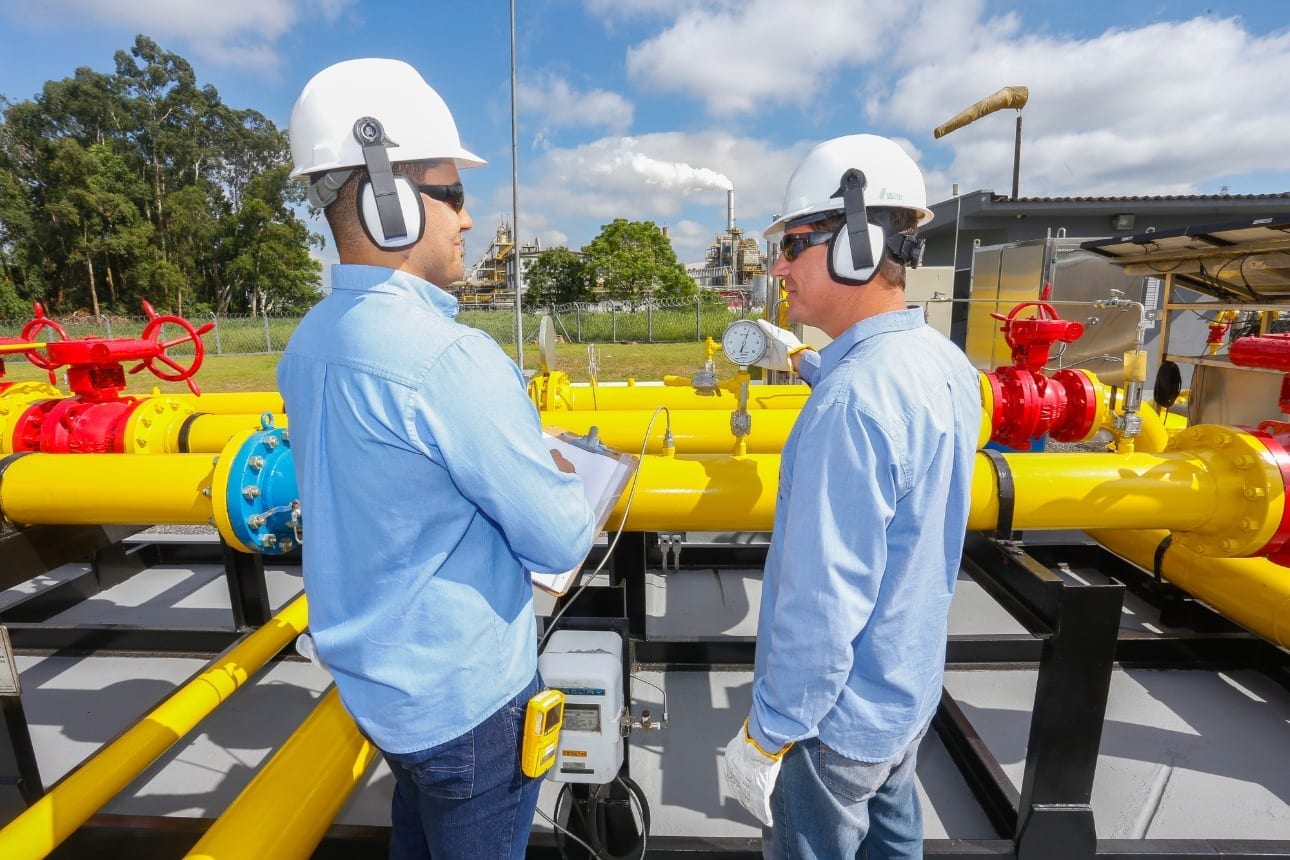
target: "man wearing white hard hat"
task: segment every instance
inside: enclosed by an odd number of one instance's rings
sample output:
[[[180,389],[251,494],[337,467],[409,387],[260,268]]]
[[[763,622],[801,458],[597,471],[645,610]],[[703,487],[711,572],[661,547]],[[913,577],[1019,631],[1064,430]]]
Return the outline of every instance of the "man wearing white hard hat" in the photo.
[[[730,792],[763,824],[763,851],[768,858],[921,858],[922,822],[914,775],[917,749],[940,699],[949,607],[958,571],[970,502],[970,485],[981,409],[977,372],[959,349],[924,322],[922,310],[904,304],[905,270],[922,258],[916,227],[931,218],[919,167],[893,141],[870,135],[853,135],[824,142],[809,153],[788,181],[781,214],[764,233],[782,248],[770,274],[785,280],[788,322],[818,327],[833,340],[817,352],[804,347],[792,333],[762,322],[772,346],[763,366],[798,371],[813,388],[783,449],[773,534],[763,579],[751,711],[726,749],[724,772]]]
[[[521,858],[525,853],[540,781],[522,774],[519,755],[525,705],[540,689],[530,571],[557,572],[576,567],[591,546],[594,524],[578,479],[553,463],[519,369],[487,334],[455,322],[457,302],[443,289],[464,274],[462,234],[472,227],[459,171],[485,163],[463,147],[448,106],[411,66],[392,59],[360,59],[332,65],[307,82],[293,110],[290,127],[295,176],[308,182],[310,203],[324,211],[339,251],[329,294],[304,317],[281,359],[276,375],[288,414],[305,531],[303,569],[315,650],[335,679],[342,701],[363,731],[381,750],[395,777],[390,850],[391,858]]]

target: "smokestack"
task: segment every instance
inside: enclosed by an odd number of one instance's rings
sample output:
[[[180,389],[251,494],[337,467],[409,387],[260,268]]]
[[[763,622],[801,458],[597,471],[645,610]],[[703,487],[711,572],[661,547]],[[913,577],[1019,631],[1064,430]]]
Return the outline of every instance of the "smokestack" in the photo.
[[[728,232],[733,232],[735,226],[734,191],[733,187],[727,191],[728,201]]]

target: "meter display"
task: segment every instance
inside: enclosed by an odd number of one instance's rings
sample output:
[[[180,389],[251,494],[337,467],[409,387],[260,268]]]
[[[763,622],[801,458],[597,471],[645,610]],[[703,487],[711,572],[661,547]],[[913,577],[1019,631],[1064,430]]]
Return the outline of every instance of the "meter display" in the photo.
[[[754,320],[738,320],[730,324],[721,337],[722,349],[728,359],[740,366],[753,365],[765,355],[768,345],[767,336]]]
[[[564,729],[574,731],[599,732],[601,727],[600,712],[600,705],[588,704],[566,705],[564,720]]]

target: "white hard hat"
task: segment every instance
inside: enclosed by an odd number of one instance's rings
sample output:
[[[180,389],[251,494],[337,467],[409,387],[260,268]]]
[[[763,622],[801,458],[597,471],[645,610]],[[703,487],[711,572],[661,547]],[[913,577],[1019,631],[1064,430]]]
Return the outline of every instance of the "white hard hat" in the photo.
[[[796,223],[805,223],[812,215],[840,212],[844,209],[841,178],[849,170],[860,170],[864,176],[864,203],[867,208],[908,208],[919,213],[919,225],[931,221],[932,213],[927,207],[925,184],[918,165],[893,141],[876,135],[858,134],[835,138],[818,145],[801,162],[788,181],[780,214],[764,231],[764,238],[774,241]]]
[[[487,162],[462,147],[455,121],[443,100],[412,66],[397,60],[370,58],[340,62],[321,71],[306,84],[292,111],[289,133],[294,166],[292,178],[365,166],[365,152],[356,134],[356,123],[374,118],[384,133],[389,162],[402,162],[452,158],[459,169],[481,166]]]

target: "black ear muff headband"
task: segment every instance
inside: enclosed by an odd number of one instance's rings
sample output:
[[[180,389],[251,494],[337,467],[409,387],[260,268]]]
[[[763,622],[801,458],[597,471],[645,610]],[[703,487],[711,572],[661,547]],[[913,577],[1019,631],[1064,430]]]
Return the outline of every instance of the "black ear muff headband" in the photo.
[[[373,117],[364,117],[357,120],[353,128],[353,135],[362,148],[365,164],[373,192],[382,231],[387,242],[394,242],[408,237],[408,232],[405,224],[387,148],[399,145],[387,137],[381,123]]]
[[[867,180],[863,172],[852,167],[843,174],[839,189],[833,196],[841,196],[843,200],[852,267],[855,270],[871,269],[875,266],[868,236],[868,221],[864,199],[864,191],[867,185]]]

